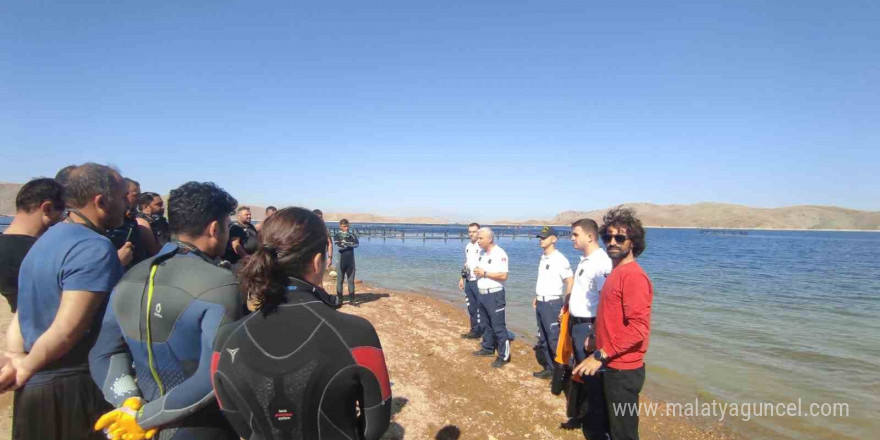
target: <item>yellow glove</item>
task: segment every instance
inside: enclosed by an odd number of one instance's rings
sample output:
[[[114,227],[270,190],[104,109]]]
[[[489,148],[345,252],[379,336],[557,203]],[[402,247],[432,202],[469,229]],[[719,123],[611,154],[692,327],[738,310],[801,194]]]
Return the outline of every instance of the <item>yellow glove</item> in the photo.
[[[105,414],[95,423],[95,431],[103,430],[109,440],[143,440],[153,438],[157,431],[157,428],[152,428],[145,431],[138,424],[136,419],[138,410],[143,406],[143,402],[141,398],[137,397],[132,397],[125,400],[122,406]]]

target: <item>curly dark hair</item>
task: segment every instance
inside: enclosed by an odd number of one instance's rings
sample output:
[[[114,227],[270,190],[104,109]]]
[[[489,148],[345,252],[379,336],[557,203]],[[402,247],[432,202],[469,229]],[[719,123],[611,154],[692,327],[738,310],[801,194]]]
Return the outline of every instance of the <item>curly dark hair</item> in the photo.
[[[633,256],[637,257],[643,253],[646,248],[645,233],[642,223],[636,216],[634,210],[619,206],[610,210],[603,216],[603,224],[600,230],[600,235],[606,235],[608,227],[612,226],[617,228],[621,227],[626,229],[626,235],[631,240]]]
[[[40,208],[43,203],[47,201],[52,203],[56,210],[62,210],[66,207],[63,198],[63,189],[61,185],[53,179],[49,178],[37,178],[28,182],[21,187],[16,197],[15,203],[17,212],[23,212],[30,213]]]
[[[242,289],[264,314],[270,313],[283,301],[285,290],[289,283],[289,276],[303,279],[316,254],[326,255],[328,248],[328,238],[326,226],[322,219],[313,212],[300,207],[290,207],[279,211],[264,222],[259,235],[260,246],[254,254],[245,257],[244,264],[239,270],[238,275]]]
[[[201,235],[209,224],[214,221],[220,221],[234,212],[237,206],[237,200],[221,188],[211,182],[198,182],[190,181],[171,191],[168,202],[168,216],[170,232],[176,235],[181,234],[195,236]]]

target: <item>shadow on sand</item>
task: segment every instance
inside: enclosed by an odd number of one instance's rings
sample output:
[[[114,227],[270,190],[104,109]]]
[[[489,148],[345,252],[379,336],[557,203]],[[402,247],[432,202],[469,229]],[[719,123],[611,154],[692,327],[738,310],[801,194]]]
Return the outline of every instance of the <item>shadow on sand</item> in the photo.
[[[438,431],[433,439],[438,440],[459,440],[461,436],[461,432],[459,428],[453,425],[447,425]],[[405,428],[392,420],[388,429],[382,437],[383,440],[400,440],[405,438]],[[410,401],[404,397],[393,397],[391,412],[392,418],[402,410],[405,405]]]
[[[380,299],[390,297],[390,294],[386,293],[359,293],[355,295],[355,305],[359,305],[379,300]]]

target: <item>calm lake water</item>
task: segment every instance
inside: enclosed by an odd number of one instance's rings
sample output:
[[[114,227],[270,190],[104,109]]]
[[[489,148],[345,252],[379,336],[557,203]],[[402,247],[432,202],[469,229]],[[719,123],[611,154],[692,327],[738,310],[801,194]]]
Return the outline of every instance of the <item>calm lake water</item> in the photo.
[[[727,415],[723,425],[753,438],[853,438],[878,438],[880,406],[880,285],[880,233],[839,232],[748,231],[747,235],[708,233],[700,230],[651,228],[647,234],[647,249],[639,261],[654,282],[655,294],[651,345],[647,356],[649,389],[666,401],[747,403],[756,402],[786,403],[801,401],[805,412],[811,403],[847,403],[849,417],[752,417],[748,422]],[[356,250],[357,277],[374,285],[412,290],[462,302],[457,282],[466,242],[456,238],[465,226],[408,226],[409,231],[449,231],[454,240],[361,238],[361,246]],[[497,240],[510,256],[510,272],[507,284],[508,322],[517,334],[529,337],[535,333],[535,319],[531,306],[540,254],[537,239],[521,236]],[[562,238],[558,247],[575,266],[579,257],[567,238]]]

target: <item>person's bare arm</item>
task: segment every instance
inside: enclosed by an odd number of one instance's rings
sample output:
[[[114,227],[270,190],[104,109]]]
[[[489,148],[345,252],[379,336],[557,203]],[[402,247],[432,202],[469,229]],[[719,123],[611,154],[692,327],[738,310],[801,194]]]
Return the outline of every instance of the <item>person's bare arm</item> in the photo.
[[[13,315],[6,333],[6,351],[9,353],[24,353],[24,342],[21,334],[18,315],[16,311]]]
[[[329,235],[328,236],[328,253],[327,266],[328,268],[332,266],[333,256],[333,242]]]
[[[51,325],[36,341],[28,354],[13,360],[16,371],[16,387],[22,387],[32,375],[53,361],[68,353],[85,334],[93,321],[94,316],[107,292],[73,291],[63,291],[61,297],[59,308]]]
[[[232,247],[235,253],[240,256],[243,257],[247,255],[248,255],[246,251],[241,243],[241,239],[239,238],[236,238],[232,239]]]
[[[572,277],[568,277],[563,280],[563,281],[565,285],[565,292],[566,298],[570,295],[573,287],[574,278]]]
[[[126,242],[122,247],[117,250],[117,255],[120,261],[123,266],[127,266],[132,261],[134,254],[133,255],[134,247],[131,242]]]
[[[478,268],[473,271],[478,276],[488,278],[496,281],[503,282],[507,280],[508,276],[508,272],[487,272],[480,268]]]
[[[158,243],[155,239],[155,237],[149,224],[145,219],[141,218],[136,219],[138,225],[141,244],[145,247],[149,255],[152,256],[156,255],[160,250]]]

